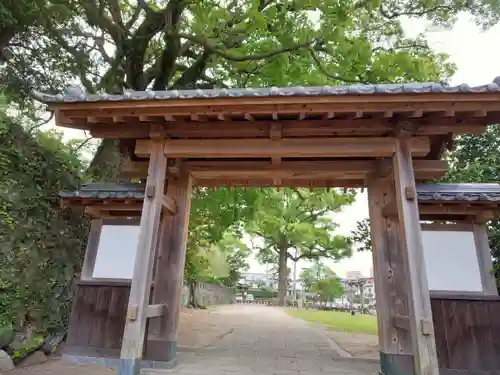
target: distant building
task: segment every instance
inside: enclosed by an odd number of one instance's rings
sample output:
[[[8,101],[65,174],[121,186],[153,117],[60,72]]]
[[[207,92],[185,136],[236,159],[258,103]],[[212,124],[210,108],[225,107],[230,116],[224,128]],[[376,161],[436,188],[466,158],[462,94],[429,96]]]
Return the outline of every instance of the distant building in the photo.
[[[241,277],[238,283],[255,288],[259,288],[263,286],[271,288],[276,289],[278,282],[277,277],[267,273],[258,273],[246,272],[241,274]]]
[[[361,271],[356,270],[354,271],[350,271],[346,272],[346,279],[349,280],[363,278]]]

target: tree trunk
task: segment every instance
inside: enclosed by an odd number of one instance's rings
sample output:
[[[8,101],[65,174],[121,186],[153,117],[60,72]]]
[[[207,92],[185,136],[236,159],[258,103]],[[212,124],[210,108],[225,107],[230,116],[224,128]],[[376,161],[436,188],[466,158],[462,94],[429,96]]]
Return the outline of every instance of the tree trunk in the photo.
[[[279,257],[278,280],[278,306],[284,306],[284,302],[287,289],[288,274],[287,263],[287,249],[282,247],[279,251]]]
[[[188,306],[195,308],[198,308],[198,305],[196,296],[197,282],[195,281],[189,281],[188,286],[189,284],[189,301]]]

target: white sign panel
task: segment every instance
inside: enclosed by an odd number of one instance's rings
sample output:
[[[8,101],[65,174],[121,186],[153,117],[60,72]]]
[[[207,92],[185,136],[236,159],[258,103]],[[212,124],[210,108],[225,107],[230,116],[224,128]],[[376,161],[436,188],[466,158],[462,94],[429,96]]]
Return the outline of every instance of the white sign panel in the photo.
[[[429,289],[437,291],[478,292],[483,292],[482,285],[474,238],[472,231],[422,231],[424,253]]]
[[[93,275],[93,278],[120,279],[132,279],[135,259],[138,244],[139,230],[139,225],[103,225],[102,227]]]

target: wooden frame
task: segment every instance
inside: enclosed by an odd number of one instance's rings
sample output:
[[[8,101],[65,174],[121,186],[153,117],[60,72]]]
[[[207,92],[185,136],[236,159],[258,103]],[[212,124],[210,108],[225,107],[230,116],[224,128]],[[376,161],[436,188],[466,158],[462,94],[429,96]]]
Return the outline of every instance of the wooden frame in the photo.
[[[91,223],[91,227],[88,238],[86,251],[80,279],[82,281],[99,283],[102,285],[111,285],[116,282],[130,284],[131,280],[129,279],[105,278],[97,278],[93,276],[99,245],[102,228],[105,225],[139,225],[139,219],[116,219],[101,217],[92,219]]]
[[[414,180],[425,181],[442,176],[447,167],[438,159],[451,144],[454,134],[481,133],[488,125],[500,122],[500,92],[489,88],[480,91],[458,89],[454,92],[420,92],[407,87],[398,94],[392,94],[393,86],[380,91],[364,86],[352,92],[346,88],[318,90],[315,95],[278,94],[272,89],[264,96],[251,96],[252,89],[239,96],[227,95],[210,90],[204,98],[199,92],[131,94],[109,98],[80,96],[50,103],[58,125],[89,130],[93,136],[120,140],[120,149],[130,157],[121,174],[148,179],[141,214],[140,255],[136,260],[130,295],[119,370],[119,375],[137,375],[143,351],[146,320],[150,318],[152,350],[159,361],[170,361],[174,356],[178,314],[178,306],[189,214],[189,197],[192,186],[319,187],[365,187],[368,183],[370,190],[370,215],[377,219],[372,225],[377,275],[377,293],[389,307],[379,322],[383,375],[394,375],[398,369],[413,375],[438,375],[438,367],[431,307],[423,260],[420,218],[484,218],[482,206],[454,207],[444,214],[424,207],[419,213]],[[97,202],[86,211],[99,215],[137,215],[141,209],[139,202],[116,202],[104,209],[105,202]],[[484,233],[477,222],[477,240],[486,255]],[[153,259],[157,255],[154,292],[150,306],[150,284],[154,274]],[[167,168],[167,157],[176,160]],[[168,178],[167,195],[162,195]],[[391,204],[390,195],[396,196]]]

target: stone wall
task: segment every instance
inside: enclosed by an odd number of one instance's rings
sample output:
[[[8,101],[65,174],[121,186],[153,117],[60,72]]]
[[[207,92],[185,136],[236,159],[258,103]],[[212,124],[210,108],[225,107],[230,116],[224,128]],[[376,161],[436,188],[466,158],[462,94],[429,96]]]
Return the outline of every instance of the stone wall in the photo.
[[[227,304],[234,302],[235,296],[234,289],[224,286],[220,285],[216,285],[205,283],[199,283],[197,289],[197,300],[198,304],[205,306]],[[186,285],[184,285],[182,295],[182,306],[186,306],[189,301],[189,287]]]

